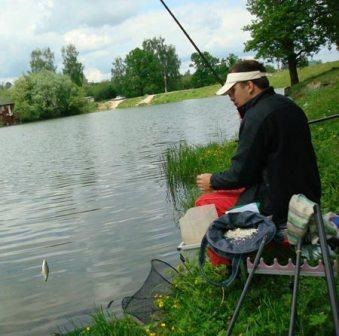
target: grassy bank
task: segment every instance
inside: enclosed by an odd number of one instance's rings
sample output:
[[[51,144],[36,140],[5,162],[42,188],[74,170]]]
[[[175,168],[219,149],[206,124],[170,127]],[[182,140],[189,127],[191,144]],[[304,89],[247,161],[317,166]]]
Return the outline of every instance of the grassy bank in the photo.
[[[215,95],[215,93],[221,85],[216,84],[216,85],[209,86],[201,88],[177,91],[166,93],[156,94],[150,105],[161,104],[166,103],[177,102],[189,99],[203,98]],[[335,61],[306,67],[298,70],[300,81],[304,81],[330,70],[334,67],[339,67],[339,61]],[[270,78],[271,85],[275,88],[279,88],[288,87],[290,84],[290,82],[288,70],[281,70],[283,71],[278,71],[272,74]],[[144,96],[140,97],[130,98],[123,101],[117,108],[123,108],[134,107],[146,97]]]
[[[68,334],[72,336],[89,335],[98,335],[198,336],[213,336],[224,335],[231,316],[242,289],[242,284],[238,280],[231,288],[223,290],[207,284],[200,274],[195,258],[193,257],[185,263],[187,268],[178,266],[179,274],[175,279],[173,295],[161,297],[155,300],[155,305],[163,310],[161,318],[148,325],[141,326],[126,317],[122,319],[107,317],[100,313],[94,316],[92,325],[74,331]],[[280,276],[264,276],[256,275],[243,305],[233,333],[238,336],[259,336],[263,335],[282,336],[288,333],[291,296],[288,277]],[[196,147],[182,145],[167,151],[164,169],[170,189],[180,208],[184,210],[193,205],[193,201],[198,193],[194,183],[195,177],[200,172],[213,172],[225,169],[236,147],[235,142],[228,142]],[[317,124],[311,125],[312,136],[318,160],[323,188],[322,210],[339,211],[339,191],[337,183],[339,179],[338,165],[339,157],[338,119]],[[298,336],[333,335],[333,327],[325,280],[321,278],[302,278],[299,291],[297,332]],[[292,96],[305,111],[309,119],[317,119],[338,112],[339,100],[339,69],[326,70],[320,74],[312,74],[292,90]],[[209,264],[207,271],[213,277],[220,279],[224,276],[225,269],[212,268]]]

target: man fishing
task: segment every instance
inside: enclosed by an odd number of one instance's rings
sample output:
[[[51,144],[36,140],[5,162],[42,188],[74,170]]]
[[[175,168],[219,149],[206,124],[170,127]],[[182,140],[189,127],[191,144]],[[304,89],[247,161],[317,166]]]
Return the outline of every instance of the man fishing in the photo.
[[[288,98],[275,93],[273,89],[269,84],[265,67],[260,63],[254,60],[245,60],[234,65],[231,69],[225,84],[217,91],[216,95],[228,95],[236,107],[242,120],[240,125],[238,146],[227,171],[216,173],[204,173],[197,176],[196,181],[197,185],[202,192],[209,193],[218,190],[227,190],[245,188],[237,200],[236,205],[241,205],[259,201],[260,207],[260,212],[265,215],[273,215],[272,221],[280,228],[286,227],[289,200],[293,194],[303,194],[314,202],[320,203],[321,189],[319,174],[306,116],[301,108]],[[205,194],[200,197],[200,204],[204,203],[204,197],[209,197]]]

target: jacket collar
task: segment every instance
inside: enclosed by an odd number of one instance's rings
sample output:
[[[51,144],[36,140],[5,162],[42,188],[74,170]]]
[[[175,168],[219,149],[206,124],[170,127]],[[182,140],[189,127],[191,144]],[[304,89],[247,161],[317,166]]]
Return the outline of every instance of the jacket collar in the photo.
[[[246,112],[251,108],[256,105],[258,101],[267,96],[271,96],[271,95],[275,94],[273,87],[269,87],[261,92],[253,98],[248,101],[243,105],[238,108],[238,111],[242,120],[244,117]]]

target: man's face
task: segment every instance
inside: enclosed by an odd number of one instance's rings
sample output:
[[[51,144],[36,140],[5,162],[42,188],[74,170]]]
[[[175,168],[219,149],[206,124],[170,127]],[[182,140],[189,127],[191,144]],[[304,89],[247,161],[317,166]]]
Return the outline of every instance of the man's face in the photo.
[[[251,91],[251,87],[250,82],[237,82],[227,93],[234,104],[237,108],[241,107],[243,105],[249,100],[252,98]]]

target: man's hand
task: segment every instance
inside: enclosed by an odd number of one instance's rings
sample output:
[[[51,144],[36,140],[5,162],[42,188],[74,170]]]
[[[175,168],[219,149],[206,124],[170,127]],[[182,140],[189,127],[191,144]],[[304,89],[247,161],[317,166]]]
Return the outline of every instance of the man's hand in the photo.
[[[201,191],[206,193],[208,192],[212,192],[213,190],[210,184],[210,182],[212,174],[208,173],[203,173],[205,174],[201,174],[196,177],[196,182],[197,186]]]

